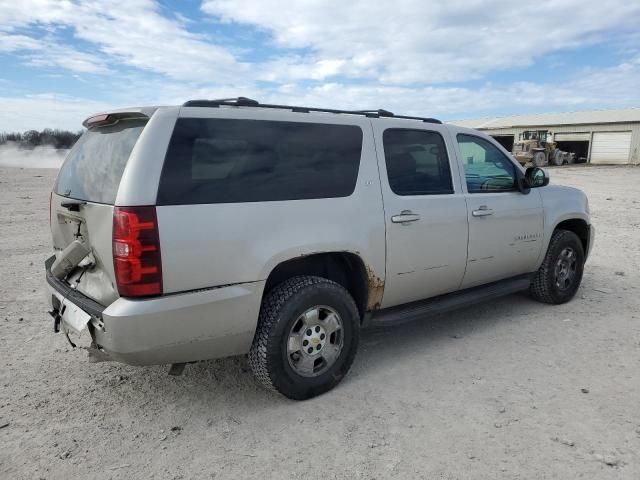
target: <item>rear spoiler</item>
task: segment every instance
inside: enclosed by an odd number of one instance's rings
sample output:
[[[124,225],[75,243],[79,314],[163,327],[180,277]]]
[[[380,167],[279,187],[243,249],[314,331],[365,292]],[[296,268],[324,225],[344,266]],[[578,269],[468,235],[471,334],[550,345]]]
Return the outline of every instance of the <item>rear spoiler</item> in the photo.
[[[116,123],[118,120],[127,119],[148,119],[149,115],[139,111],[131,111],[129,112],[119,112],[99,114],[87,118],[82,124],[85,128],[89,129],[93,127],[102,126]]]

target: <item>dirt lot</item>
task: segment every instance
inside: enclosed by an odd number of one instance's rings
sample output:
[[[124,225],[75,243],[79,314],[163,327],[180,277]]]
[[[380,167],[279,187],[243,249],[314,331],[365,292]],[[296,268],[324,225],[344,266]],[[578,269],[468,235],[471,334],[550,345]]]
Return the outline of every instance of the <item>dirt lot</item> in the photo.
[[[0,427],[0,479],[255,478],[406,478],[639,479],[640,470],[640,168],[551,168],[552,182],[580,187],[588,193],[598,234],[581,289],[573,302],[555,307],[538,304],[520,295],[402,327],[366,331],[351,373],[336,390],[311,401],[296,403],[256,387],[243,357],[188,365],[184,377],[168,377],[165,367],[136,368],[112,363],[87,364],[85,352],[70,349],[63,336],[53,334],[43,295],[43,262],[49,251],[47,202],[55,171],[0,168]]]

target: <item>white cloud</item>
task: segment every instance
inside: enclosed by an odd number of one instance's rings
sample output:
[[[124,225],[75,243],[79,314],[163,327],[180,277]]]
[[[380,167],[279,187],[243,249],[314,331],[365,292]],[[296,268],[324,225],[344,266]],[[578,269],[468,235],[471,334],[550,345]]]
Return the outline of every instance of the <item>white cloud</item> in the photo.
[[[486,84],[478,88],[435,86],[405,86],[352,84],[331,82],[309,85],[294,83],[283,84],[273,89],[263,89],[248,81],[240,83],[206,87],[186,82],[148,81],[138,79],[113,88],[115,95],[113,102],[100,102],[88,99],[47,94],[16,98],[0,96],[0,131],[24,131],[29,129],[62,128],[74,131],[80,129],[83,120],[93,114],[115,108],[138,105],[179,104],[189,99],[202,98],[222,98],[243,95],[267,103],[291,104],[345,109],[384,108],[396,113],[438,117],[445,120],[482,116],[500,111],[512,113],[531,111],[558,111],[606,108],[624,108],[640,104],[640,92],[637,87],[637,80],[640,76],[640,56],[616,66],[598,70],[583,70],[566,79],[546,83],[518,82],[507,85]]]
[[[33,50],[40,49],[42,46],[40,41],[24,35],[10,34],[0,31],[0,52],[9,53],[24,50]]]
[[[240,63],[225,49],[210,42],[204,37],[190,32],[184,28],[185,21],[181,19],[171,19],[161,14],[159,5],[151,0],[129,0],[124,4],[118,0],[85,1],[77,4],[67,1],[45,0],[22,0],[14,3],[0,5],[0,34],[13,51],[20,50],[32,51],[27,56],[31,64],[51,66],[56,65],[77,72],[95,72],[105,71],[103,65],[108,59],[121,64],[165,75],[171,79],[210,82],[227,81],[246,72],[249,67]],[[92,45],[97,51],[90,54],[67,46],[59,53],[66,53],[67,60],[54,60],[53,42],[41,42],[25,33],[15,33],[18,29],[26,27],[45,27],[51,29],[71,28],[75,37]]]
[[[236,61],[232,55],[223,48],[209,42],[205,38],[187,31],[183,26],[181,21],[171,20],[160,14],[157,4],[148,0],[128,0],[125,9],[119,0],[84,2],[79,9],[79,15],[75,16],[70,24],[74,27],[78,37],[99,46],[100,50],[124,64],[145,70],[156,72],[177,80],[195,80],[205,82],[220,82],[242,74],[246,67]]]
[[[41,94],[22,97],[0,97],[0,131],[15,132],[21,132],[32,129],[59,128],[75,131],[82,129],[82,121],[94,113],[113,108],[113,105],[92,100],[69,97],[63,97],[51,94]]]
[[[272,89],[261,89],[251,84],[219,86],[210,88],[193,86],[185,88],[184,84],[163,84],[154,88],[162,103],[178,104],[189,98],[221,98],[241,95],[253,98],[263,103],[289,104],[347,109],[384,108],[396,113],[439,117],[443,119],[455,119],[470,115],[477,116],[502,111],[513,113],[528,111],[554,111],[606,108],[624,108],[640,104],[640,92],[637,87],[637,80],[640,76],[640,55],[634,59],[613,67],[597,70],[580,70],[569,76],[544,82],[518,82],[502,85],[488,83],[476,88],[432,85],[428,86],[412,86],[327,82],[309,85],[294,82],[280,85]]]
[[[585,3],[581,0],[541,0],[532,3],[507,0],[450,0],[446,2],[419,0],[400,0],[388,2],[329,0],[321,2],[286,2],[282,0],[204,0],[202,11],[227,21],[247,24],[268,31],[277,46],[296,49],[309,49],[311,53],[299,58],[290,58],[288,63],[276,58],[264,74],[266,79],[314,78],[340,75],[393,84],[424,84],[475,79],[491,71],[530,65],[535,59],[557,50],[576,47],[595,40],[606,31],[635,31],[640,20],[640,3],[624,0]],[[334,68],[322,68],[329,64]]]
[[[50,24],[63,25],[67,18],[71,17],[72,5],[67,1],[53,2],[40,2],[21,1],[0,4],[0,52],[11,53],[20,53],[25,59],[27,64],[38,67],[60,67],[74,72],[85,73],[102,73],[108,70],[103,60],[96,55],[81,51],[68,45],[60,44],[50,31],[44,28],[44,33],[37,38],[27,33],[18,33],[19,30],[34,24],[41,26]]]
[[[633,36],[640,18],[640,3],[623,0],[585,4],[582,0],[540,0],[530,5],[504,0],[451,0],[447,2],[420,0],[402,0],[387,2],[329,0],[321,2],[285,2],[281,0],[204,0],[202,10],[218,21],[235,22],[267,32],[272,39],[273,53],[269,59],[250,63],[240,61],[237,57],[243,51],[218,44],[208,37],[188,31],[191,20],[162,10],[159,4],[151,0],[128,0],[124,6],[120,0],[88,0],[80,2],[65,0],[22,0],[0,4],[0,51],[26,51],[27,62],[42,66],[58,66],[80,73],[105,72],[107,63],[120,64],[163,75],[170,79],[213,85],[233,82],[238,78],[286,83],[299,80],[332,81],[342,78],[356,79],[372,84],[418,85],[479,79],[490,72],[526,66],[550,53],[597,41],[604,35]],[[54,42],[38,40],[37,33],[23,30],[36,28],[56,32],[69,27],[73,35],[90,46],[91,51],[63,45],[67,60],[49,59]]]
[[[40,48],[36,49],[25,56],[28,60],[27,64],[38,67],[60,67],[74,72],[83,73],[104,73],[110,71],[105,63],[97,56],[82,52],[65,45],[59,45],[54,42],[42,43]]]
[[[0,131],[50,127],[77,129],[89,114],[116,107],[146,104],[176,104],[192,98],[215,98],[245,95],[266,102],[342,108],[384,108],[400,113],[438,116],[447,119],[492,112],[626,107],[640,104],[637,80],[640,76],[639,46],[640,3],[619,0],[587,4],[578,0],[542,0],[527,5],[509,0],[451,0],[447,2],[412,0],[389,2],[328,0],[324,1],[286,2],[274,0],[208,0],[201,4],[209,22],[235,22],[248,31],[267,32],[269,57],[245,62],[246,46],[231,45],[223,39],[192,33],[195,22],[151,0],[84,0],[25,0],[0,2],[0,52],[11,53],[30,66],[55,68],[54,75],[67,70],[91,81],[97,98],[109,98],[106,102],[53,95],[1,97]],[[607,68],[572,71],[560,65],[557,76],[544,81],[519,81],[498,85],[481,80],[491,73],[508,70],[512,73],[537,61],[563,61],[566,50],[604,41],[615,46],[619,65]],[[465,81],[474,79],[479,86],[471,88]],[[98,80],[86,73],[102,73]],[[11,85],[14,91],[24,92],[20,86]]]

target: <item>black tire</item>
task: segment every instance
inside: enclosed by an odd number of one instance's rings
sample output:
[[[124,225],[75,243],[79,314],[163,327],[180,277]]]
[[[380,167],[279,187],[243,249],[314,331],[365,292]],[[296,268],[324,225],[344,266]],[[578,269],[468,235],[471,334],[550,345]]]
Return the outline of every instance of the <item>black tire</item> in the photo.
[[[358,347],[360,317],[354,301],[350,294],[339,284],[324,278],[312,276],[298,276],[285,281],[268,292],[263,300],[253,343],[249,355],[249,364],[258,382],[268,389],[276,391],[291,399],[300,400],[308,399],[329,391],[337,385],[347,373],[354,359]],[[314,377],[306,377],[298,374],[290,364],[287,351],[287,342],[293,325],[306,310],[319,305],[329,306],[337,312],[342,322],[342,349],[332,365],[328,366],[326,371]]]
[[[557,150],[553,152],[554,154],[552,158],[552,161],[553,165],[557,166],[561,166],[563,165],[565,160],[565,156],[564,152]]]
[[[529,291],[531,297],[541,302],[551,304],[564,304],[573,298],[579,287],[582,279],[585,259],[583,245],[576,233],[566,230],[559,229],[554,231],[545,257],[531,284]],[[572,260],[567,261],[567,251],[575,252],[575,268],[570,282],[558,272],[563,270],[559,262],[574,264]]]
[[[547,163],[545,153],[543,152],[535,152],[532,159],[532,165],[536,167],[541,167],[546,166]]]

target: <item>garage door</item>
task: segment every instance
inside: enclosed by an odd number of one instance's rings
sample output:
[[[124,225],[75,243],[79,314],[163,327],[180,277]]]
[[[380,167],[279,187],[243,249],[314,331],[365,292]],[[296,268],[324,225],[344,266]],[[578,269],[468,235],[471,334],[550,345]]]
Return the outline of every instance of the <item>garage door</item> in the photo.
[[[595,132],[593,135],[593,140],[591,156],[591,163],[629,163],[629,157],[631,138],[631,131],[627,132]]]
[[[590,132],[584,133],[558,133],[554,134],[554,139],[556,142],[561,141],[590,141]]]

